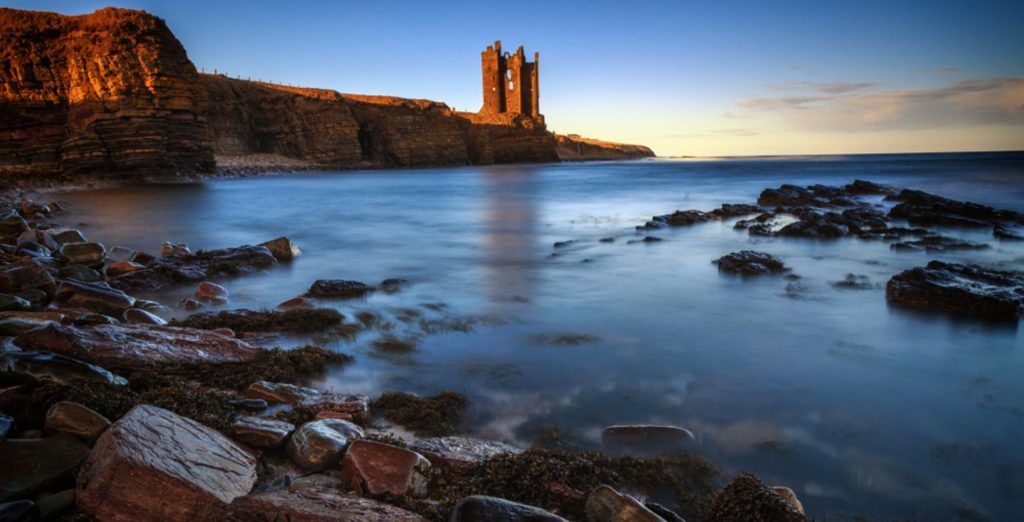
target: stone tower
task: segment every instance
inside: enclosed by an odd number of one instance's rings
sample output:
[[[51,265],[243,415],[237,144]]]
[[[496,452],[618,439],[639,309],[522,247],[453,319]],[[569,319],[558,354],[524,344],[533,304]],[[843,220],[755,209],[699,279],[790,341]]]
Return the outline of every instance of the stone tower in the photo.
[[[500,41],[496,41],[493,46],[489,46],[482,53],[483,106],[480,113],[497,114],[501,113],[522,114],[539,118],[539,82],[538,78],[539,54],[535,52],[533,62],[527,62],[521,45],[514,54],[502,53]]]

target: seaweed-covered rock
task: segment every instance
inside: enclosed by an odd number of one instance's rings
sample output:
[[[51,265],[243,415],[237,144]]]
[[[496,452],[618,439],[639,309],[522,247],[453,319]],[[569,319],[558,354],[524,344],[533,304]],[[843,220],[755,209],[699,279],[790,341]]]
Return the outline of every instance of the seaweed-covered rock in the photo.
[[[124,520],[155,521],[172,520],[219,521],[223,519],[228,505],[236,498],[247,494],[256,482],[256,460],[254,456],[211,428],[163,409],[139,404],[102,434],[78,476],[78,508],[99,520]]]
[[[228,512],[228,520],[235,522],[263,521],[268,522],[286,521],[299,522],[427,522],[419,515],[388,504],[340,491],[337,487],[321,486],[301,488],[292,488],[249,495],[235,499],[230,506]]]
[[[306,297],[339,299],[360,297],[374,290],[362,282],[333,279],[322,279],[314,282],[306,293]]]
[[[455,507],[451,516],[450,522],[568,522],[563,518],[540,508],[495,497],[480,495],[474,495],[462,499]]]
[[[917,308],[1014,321],[1024,313],[1024,275],[1020,272],[993,270],[974,265],[967,265],[930,261],[926,267],[915,267],[892,277],[886,285],[886,296],[889,302]]]
[[[630,496],[622,494],[607,485],[602,485],[594,489],[588,496],[585,505],[586,518],[588,522],[665,522],[663,518],[653,512],[638,500]]]
[[[715,261],[720,271],[747,276],[762,275],[774,273],[780,273],[788,270],[785,266],[782,261],[766,253],[747,250],[735,252],[722,257]]]
[[[60,485],[71,480],[74,472],[89,454],[89,447],[73,437],[65,436],[58,436],[39,439],[24,439],[0,440],[0,453],[3,457],[3,464],[0,468],[0,502],[4,502],[24,498]]]
[[[289,457],[295,464],[307,471],[321,471],[338,465],[346,448],[353,439],[365,436],[362,429],[349,421],[338,419],[322,419],[306,423],[299,427],[288,441],[286,449]]]
[[[78,358],[97,364],[139,365],[197,363],[216,363],[245,361],[253,357],[258,349],[242,341],[204,330],[166,326],[128,324],[124,325],[100,325],[88,328],[53,325],[21,334],[15,340],[16,345],[25,350],[42,350]]]
[[[408,449],[372,441],[357,440],[352,442],[344,454],[341,479],[350,489],[372,495],[389,494],[399,496],[423,497],[427,495],[431,465],[425,457]]]
[[[229,328],[237,332],[256,332],[275,331],[308,332],[322,330],[342,323],[344,316],[336,310],[328,308],[315,308],[313,309],[294,309],[283,311],[256,310],[244,309],[202,312],[174,322],[173,325],[205,329]]]
[[[738,521],[753,522],[807,522],[806,516],[770,487],[766,486],[756,476],[749,474],[741,474],[720,491],[716,493],[708,503],[705,516],[706,522],[734,522]]]
[[[465,395],[450,391],[444,391],[430,397],[420,397],[411,393],[399,392],[386,392],[373,403],[374,409],[389,420],[415,432],[419,435],[430,436],[443,436],[457,433],[469,401]]]
[[[58,434],[65,434],[74,436],[91,444],[111,425],[110,421],[98,413],[80,404],[67,401],[60,401],[52,406],[47,412],[43,431],[49,435]]]
[[[111,285],[126,291],[154,291],[178,284],[197,283],[221,276],[238,276],[252,273],[269,268],[277,264],[277,260],[265,247],[246,245],[241,247],[206,251],[200,251],[194,254],[188,253],[173,253],[156,259],[143,269],[130,272],[111,279]]]

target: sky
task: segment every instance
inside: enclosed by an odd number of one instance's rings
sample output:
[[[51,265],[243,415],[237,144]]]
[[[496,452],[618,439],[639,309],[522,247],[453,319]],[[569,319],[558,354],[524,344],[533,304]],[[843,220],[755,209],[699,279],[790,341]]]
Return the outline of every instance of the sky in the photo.
[[[509,51],[523,44],[529,56],[540,51],[540,107],[551,131],[646,145],[662,156],[770,155],[1024,149],[1024,1],[762,1],[478,1],[265,1],[121,0],[116,6],[143,9],[164,18],[198,68],[256,79],[365,94],[380,94],[437,100],[461,110],[478,110],[482,103],[479,53],[496,39]],[[0,1],[0,6],[81,14],[109,5],[109,1],[68,0]]]

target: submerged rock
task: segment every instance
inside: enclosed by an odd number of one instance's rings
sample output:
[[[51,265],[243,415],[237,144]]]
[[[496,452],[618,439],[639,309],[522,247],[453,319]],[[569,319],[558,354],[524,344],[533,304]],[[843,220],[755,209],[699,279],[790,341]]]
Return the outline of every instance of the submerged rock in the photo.
[[[0,503],[29,497],[39,492],[51,489],[71,481],[74,472],[89,454],[88,446],[73,437],[65,436],[43,438],[0,440],[0,453],[3,457],[3,465],[0,465]]]
[[[166,326],[127,324],[123,325],[100,325],[89,328],[54,325],[24,333],[15,339],[15,345],[25,350],[41,350],[78,358],[99,364],[107,362],[124,365],[239,362],[250,359],[257,353],[258,349],[242,341],[204,330]]]
[[[616,447],[629,447],[653,451],[668,448],[679,448],[695,442],[695,437],[691,431],[681,427],[665,425],[619,425],[605,428],[602,432],[602,441],[605,446]]]
[[[371,495],[389,494],[399,496],[426,497],[428,488],[431,464],[425,457],[411,450],[373,441],[354,440],[344,455],[341,479],[347,486],[356,491]]]
[[[930,261],[926,267],[912,268],[892,277],[886,285],[886,296],[889,302],[922,309],[949,312],[998,319],[1015,320],[1024,313],[1024,273],[989,269],[978,266]]]
[[[944,236],[934,235],[930,235],[920,239],[897,242],[890,245],[890,249],[897,250],[922,251],[929,253],[964,250],[982,250],[990,248],[986,244],[964,241]]]
[[[324,279],[315,281],[306,294],[307,297],[322,298],[351,298],[360,297],[374,290],[362,282],[354,281],[332,279],[328,280]]]
[[[875,286],[867,276],[863,275],[848,273],[843,280],[832,282],[831,285],[836,288],[840,289],[863,290],[875,288]]]
[[[101,436],[78,476],[78,508],[99,520],[127,520],[152,521],[183,520],[220,522],[224,518],[227,506],[236,498],[247,494],[256,482],[256,460],[254,456],[213,429],[163,409],[148,405],[134,407]]]
[[[302,488],[292,488],[249,495],[239,498],[232,502],[228,511],[228,520],[235,522],[263,521],[270,522],[284,521],[297,522],[346,522],[350,521],[383,522],[427,522],[419,515],[394,506],[349,493],[344,493],[335,487],[325,486],[311,486]]]
[[[287,443],[287,453],[292,462],[307,471],[321,471],[338,465],[345,450],[353,439],[366,436],[362,429],[349,421],[338,419],[323,419],[305,423],[297,429]]]
[[[722,257],[715,261],[718,266],[719,271],[748,276],[757,275],[762,275],[774,273],[780,273],[788,270],[785,266],[782,261],[766,253],[747,250],[735,252]]]
[[[540,508],[495,497],[480,495],[473,495],[463,499],[455,506],[449,522],[568,522],[563,518]]]

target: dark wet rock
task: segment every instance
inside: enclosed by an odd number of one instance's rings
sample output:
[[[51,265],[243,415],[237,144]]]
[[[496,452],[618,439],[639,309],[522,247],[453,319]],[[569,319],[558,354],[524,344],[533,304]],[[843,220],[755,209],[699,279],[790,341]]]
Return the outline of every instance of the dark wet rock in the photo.
[[[619,425],[605,428],[602,432],[602,442],[607,447],[621,447],[654,450],[665,448],[679,448],[695,442],[695,436],[688,430],[677,426],[661,425]]]
[[[199,299],[205,301],[210,301],[216,303],[223,303],[227,301],[230,292],[223,286],[207,281],[203,281],[198,284],[194,295]]]
[[[797,237],[817,239],[831,239],[841,237],[850,233],[850,227],[843,223],[840,214],[830,212],[826,214],[817,213],[803,216],[801,220],[788,224],[780,229],[775,235],[786,237]]]
[[[3,455],[3,465],[0,465],[0,503],[29,497],[39,492],[51,489],[70,482],[76,469],[86,458],[89,453],[89,447],[73,437],[60,436],[38,439],[14,439],[0,440],[0,455]]]
[[[329,280],[319,280],[315,281],[306,294],[307,297],[322,298],[351,298],[360,297],[374,290],[361,282],[344,280],[331,279]]]
[[[91,267],[101,265],[105,259],[106,253],[106,249],[102,244],[94,242],[84,242],[80,243],[63,243],[58,252],[60,257],[70,263],[79,264]]]
[[[872,208],[854,208],[842,211],[839,216],[842,219],[837,219],[853,233],[865,235],[884,232],[889,228],[885,214],[879,210]]]
[[[235,440],[252,447],[259,448],[273,448],[280,447],[286,439],[296,428],[293,424],[282,421],[271,419],[249,416],[239,416],[232,424],[232,432]]]
[[[144,265],[129,261],[116,261],[107,266],[105,272],[107,276],[112,278],[115,277],[144,268]]]
[[[817,206],[821,206],[826,203],[813,192],[811,190],[793,185],[785,184],[776,189],[766,189],[761,192],[757,201],[759,205],[773,207]]]
[[[711,215],[723,219],[743,216],[761,213],[765,210],[758,205],[740,204],[724,204],[719,208],[708,213]]]
[[[78,476],[78,508],[99,520],[164,520],[221,521],[228,505],[236,498],[247,494],[256,482],[256,457],[211,428],[163,409],[139,404],[102,434]]]
[[[659,237],[651,236],[645,236],[644,238],[637,240],[633,240],[627,241],[627,244],[646,243],[650,243],[659,242],[663,240]]]
[[[904,219],[909,223],[918,226],[986,227],[1008,223],[1017,223],[1024,224],[1024,215],[1013,211],[995,209],[987,206],[945,198],[920,191],[908,189],[891,198],[900,202],[889,211],[889,218]]]
[[[280,237],[260,244],[258,245],[268,249],[273,256],[279,261],[290,261],[301,254],[301,250],[287,237]]]
[[[194,314],[185,319],[173,321],[175,325],[206,329],[229,328],[237,332],[264,332],[271,331],[310,332],[323,330],[342,323],[344,316],[336,310],[328,308],[319,308],[315,309],[299,309],[284,311],[276,311],[240,309],[215,312],[211,311]]]
[[[606,237],[599,239],[599,242],[604,243],[612,243],[616,240],[615,239],[614,237]]]
[[[70,488],[56,493],[42,496],[35,501],[40,513],[40,519],[46,521],[55,520],[60,516],[75,509],[76,493],[75,488]]]
[[[228,520],[234,522],[249,522],[253,521],[276,522],[282,521],[297,522],[346,522],[350,521],[383,522],[427,522],[419,515],[394,506],[349,493],[344,493],[335,487],[325,486],[311,486],[294,491],[290,489],[265,492],[241,497],[233,501],[228,511]]]
[[[296,430],[288,441],[286,449],[290,460],[306,471],[319,471],[338,466],[346,449],[353,440],[365,436],[363,429],[349,421],[338,419],[322,419],[305,423]]]
[[[183,298],[178,302],[178,307],[185,310],[192,311],[200,309],[205,308],[204,304],[200,302],[190,298]]]
[[[14,418],[0,411],[0,440],[6,438],[14,424]]]
[[[39,519],[40,515],[39,510],[34,502],[30,500],[19,500],[0,504],[0,522],[34,522]]]
[[[34,242],[24,242],[19,245],[15,252],[16,255],[36,258],[43,257],[47,257],[51,255],[51,251],[46,247]]]
[[[848,273],[843,280],[832,282],[831,285],[836,288],[840,289],[863,290],[875,288],[875,286],[866,275]]]
[[[1015,320],[1024,313],[1024,273],[989,269],[976,265],[967,265],[930,261],[926,267],[912,268],[892,277],[886,285],[886,296],[889,302],[916,308],[998,319]]]
[[[740,220],[735,223],[733,228],[737,230],[749,230],[751,235],[761,235],[766,236],[771,235],[772,228],[778,225],[776,213],[762,213],[753,218]]]
[[[645,501],[644,506],[651,511],[662,518],[666,522],[687,522],[682,517],[673,511],[662,505],[651,501]]]
[[[553,243],[553,248],[562,248],[570,246],[577,243],[579,241],[575,240],[567,240],[565,241],[560,241]]]
[[[915,251],[924,251],[930,253],[965,250],[982,250],[990,248],[987,244],[970,242],[944,236],[936,235],[930,235],[920,239],[891,243],[890,248],[894,250]]]
[[[284,383],[276,383],[263,381],[250,384],[245,393],[246,397],[264,400],[271,404],[296,404],[308,398],[312,398],[322,395],[320,391],[315,389]]]
[[[247,245],[242,247],[204,251],[200,251],[194,254],[173,254],[156,259],[144,269],[127,273],[112,279],[110,284],[125,291],[153,291],[180,284],[197,283],[221,276],[241,276],[269,268],[277,264],[276,258],[264,247]]]
[[[151,254],[143,252],[136,252],[130,257],[129,261],[136,263],[145,267],[149,267],[157,258]]]
[[[285,301],[278,304],[276,308],[283,311],[301,310],[317,308],[318,304],[315,300],[305,297],[300,296]]]
[[[543,509],[490,496],[474,495],[463,499],[456,505],[451,515],[450,522],[567,522],[565,519]]]
[[[125,309],[130,308],[135,304],[135,299],[122,291],[110,288],[103,283],[89,283],[72,280],[66,280],[58,286],[53,301],[65,307],[80,308],[107,315],[118,317],[123,313]]]
[[[192,253],[187,244],[183,243],[177,243],[169,241],[164,241],[161,246],[160,253],[161,257],[189,255]]]
[[[34,329],[57,324],[59,324],[52,320],[28,317],[8,317],[0,319],[0,336],[15,336]]]
[[[443,436],[457,434],[465,411],[469,404],[469,398],[459,392],[443,391],[435,395],[427,397],[421,397],[407,392],[386,392],[373,403],[374,410],[389,420],[402,426],[421,436]]]
[[[848,194],[855,195],[889,195],[895,193],[895,189],[886,185],[883,185],[863,180],[855,180],[854,182],[843,187],[844,191]]]
[[[341,481],[354,491],[372,495],[389,494],[397,496],[409,496],[420,498],[427,496],[431,464],[425,457],[411,450],[382,443],[364,440],[353,440],[343,457]]]
[[[684,211],[678,210],[671,214],[655,216],[642,227],[636,227],[639,229],[655,229],[667,227],[674,227],[687,226],[710,221],[712,218],[708,213],[697,210],[688,210]]]
[[[3,266],[0,270],[0,292],[11,294],[16,294],[31,289],[40,289],[44,291],[52,291],[55,283],[51,275],[40,265],[31,261],[27,261]]]
[[[326,392],[312,397],[305,398],[295,405],[296,409],[308,415],[315,416],[324,412],[332,412],[346,414],[357,424],[364,425],[370,421],[369,399],[363,394],[345,394]]]
[[[389,278],[384,280],[380,284],[380,289],[386,293],[395,293],[404,287],[410,285],[410,280],[403,278]]]
[[[61,268],[58,273],[59,277],[66,280],[74,280],[87,283],[104,281],[103,275],[98,271],[80,264],[70,264]]]
[[[1024,241],[1024,230],[1017,229],[996,225],[993,229],[993,237],[1001,240],[1018,241]]]
[[[268,402],[262,399],[228,399],[228,404],[243,410],[257,412],[265,410],[269,407]]]
[[[16,296],[29,302],[31,310],[41,311],[49,302],[50,298],[46,292],[39,289],[30,289],[18,293]]]
[[[88,242],[86,236],[80,231],[76,229],[66,228],[48,230],[47,232],[58,245],[77,243],[84,243]]]
[[[87,327],[101,325],[115,325],[121,323],[117,319],[104,314],[94,313],[87,313],[77,317],[70,323],[74,326],[79,327]]]
[[[601,485],[596,488],[588,495],[585,506],[585,511],[587,522],[666,522],[662,518],[650,510],[640,501],[630,496],[622,494],[607,485]]]
[[[114,262],[130,262],[134,253],[132,250],[123,246],[115,246],[107,251],[107,259]]]
[[[247,360],[254,356],[258,349],[242,341],[203,330],[166,326],[127,324],[123,325],[101,325],[88,328],[79,328],[59,325],[46,327],[22,334],[15,339],[15,344],[24,350],[39,350],[52,352],[99,364],[132,365],[237,362]]]
[[[15,211],[12,210],[0,215],[0,237],[8,237],[17,236],[26,231],[30,230],[30,227],[26,221]]]
[[[127,323],[149,324],[156,325],[166,325],[167,321],[145,310],[138,308],[130,308],[125,310],[121,317]]]
[[[25,382],[32,382],[43,380],[62,382],[78,379],[122,385],[128,383],[125,379],[115,375],[103,368],[69,357],[56,354],[27,351],[20,352],[6,352],[0,353],[0,376],[4,381]]]
[[[32,303],[27,300],[17,296],[8,294],[0,294],[0,311],[27,311],[32,309]]]
[[[707,522],[765,521],[780,522],[804,522],[808,520],[805,515],[788,503],[786,499],[751,474],[742,474],[713,496],[708,503],[705,516]]]
[[[55,404],[47,411],[43,429],[47,435],[64,434],[74,436],[91,445],[111,424],[108,419],[96,412],[80,404],[67,401],[60,401]]]
[[[745,251],[735,252],[722,257],[715,261],[718,266],[719,271],[748,276],[775,273],[780,273],[788,270],[785,266],[782,261],[766,253],[754,251],[746,250]]]

